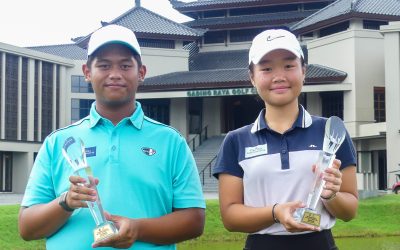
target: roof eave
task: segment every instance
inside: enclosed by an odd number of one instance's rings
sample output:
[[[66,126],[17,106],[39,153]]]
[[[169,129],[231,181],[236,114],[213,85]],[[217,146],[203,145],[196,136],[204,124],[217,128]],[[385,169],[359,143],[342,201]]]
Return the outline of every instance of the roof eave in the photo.
[[[195,41],[202,37],[202,35],[192,35],[194,36],[188,35],[179,35],[165,34],[157,33],[139,32],[135,32],[137,38],[142,38],[147,39],[145,38],[153,39],[172,40],[184,40]]]
[[[199,11],[212,10],[232,8],[236,7],[243,8],[251,7],[266,6],[278,5],[285,4],[305,3],[316,2],[321,2],[321,0],[296,0],[298,1],[292,0],[260,0],[258,1],[246,2],[224,3],[219,3],[213,2],[207,5],[204,4],[200,5],[190,5],[194,3],[190,2],[186,4],[181,4],[175,5],[172,3],[173,8],[177,10],[182,13],[188,12]]]
[[[195,26],[187,25],[193,28],[209,28],[210,30],[215,29],[222,29],[243,28],[254,28],[254,26],[269,27],[286,24],[289,22],[295,22],[299,20],[300,19],[294,20],[296,19],[279,19],[281,20],[271,21],[262,21],[256,22],[258,21],[249,22],[238,24],[217,24],[197,25],[193,25]]]
[[[346,73],[346,75],[336,76],[320,77],[306,78],[305,81],[305,85],[310,85],[327,84],[331,84],[335,83],[342,82],[346,79],[347,75]]]
[[[214,82],[207,82],[185,83],[161,84],[154,84],[148,85],[144,84],[139,86],[138,91],[139,93],[144,92],[153,92],[160,91],[158,92],[173,91],[201,90],[204,89],[212,89],[235,88],[243,88],[252,86],[249,79],[245,81],[238,81]],[[343,82],[347,76],[347,75],[343,76],[318,77],[310,78],[306,78],[305,85],[315,85],[322,84],[320,85],[329,84],[334,84],[339,82]]]
[[[213,89],[234,88],[247,87],[251,87],[250,79],[245,81],[230,81],[215,83],[217,82],[204,82],[188,83],[162,84],[156,84],[146,85],[144,84],[139,86],[138,90],[139,94],[140,92],[171,91],[185,91],[190,90]]]
[[[317,30],[336,24],[341,22],[348,21],[355,18],[359,18],[372,20],[391,21],[396,21],[400,20],[400,16],[386,15],[375,14],[371,13],[351,12],[349,13],[348,13],[321,21],[308,26],[303,27],[298,29],[294,28],[293,30],[295,34],[300,35],[308,33]]]

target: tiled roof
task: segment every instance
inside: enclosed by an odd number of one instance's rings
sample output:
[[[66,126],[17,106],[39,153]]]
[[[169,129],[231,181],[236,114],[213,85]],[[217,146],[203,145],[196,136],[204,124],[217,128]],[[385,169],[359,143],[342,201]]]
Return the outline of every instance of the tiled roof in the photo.
[[[292,26],[292,30],[298,30],[308,27],[306,26],[316,25],[319,23],[342,16],[352,17],[361,16],[363,15],[370,18],[382,16],[393,20],[400,19],[400,0],[338,0],[303,20]],[[393,17],[396,19],[392,19]]]
[[[324,83],[341,82],[347,77],[347,73],[336,69],[317,64],[311,64],[307,65],[305,84],[319,84]]]
[[[217,88],[221,88],[233,86],[247,86],[251,85],[249,80],[248,69],[222,69],[212,70],[190,71],[175,72],[145,79],[143,83],[138,89],[144,91],[165,90],[179,90],[194,89]]]
[[[261,0],[198,0],[196,1],[188,2],[170,1],[173,5],[173,6],[177,8],[185,6],[187,7],[192,6],[200,6],[211,5],[236,3],[246,3],[257,2]]]
[[[117,24],[129,28],[135,32],[142,33],[153,33],[165,35],[171,35],[193,37],[198,37],[203,35],[203,31],[196,30],[179,23],[175,22],[160,15],[144,8],[140,7],[135,7],[108,23]]]
[[[195,54],[189,58],[189,70],[193,71],[204,70],[218,69],[241,68],[246,68],[248,64],[248,50],[233,50],[229,51],[204,52]]]
[[[184,23],[186,25],[193,28],[199,27],[203,28],[204,27],[208,28],[211,26],[224,26],[229,25],[248,24],[261,23],[259,24],[271,23],[273,24],[285,22],[286,23],[300,20],[315,13],[315,9],[310,11],[306,11],[298,12],[300,11],[273,13],[253,15],[239,16],[224,17],[212,18],[198,19]]]
[[[39,46],[31,47],[27,47],[30,49],[50,54],[55,55],[62,57],[67,58],[74,60],[86,60],[87,56],[87,53],[85,49],[83,49],[75,44],[63,44],[59,45]]]
[[[140,38],[153,38],[176,39],[195,40],[204,34],[205,30],[191,28],[179,23],[173,21],[142,7],[135,7],[109,22],[101,22],[105,25],[110,24],[117,24],[128,28],[135,32],[136,35]],[[75,39],[75,42],[80,46],[85,47],[88,40],[91,34],[81,37]]]
[[[194,53],[189,56],[189,71],[202,70],[218,69],[239,68],[248,68],[248,50],[230,50],[228,51],[218,51],[210,52]],[[306,46],[302,46],[304,56],[307,63],[308,52]]]
[[[201,89],[229,88],[242,87],[250,87],[251,85],[249,80],[248,69],[247,68],[214,69],[191,71],[187,71],[175,72],[145,79],[144,83],[139,87],[139,91],[169,91],[178,90]],[[313,64],[307,66],[306,80],[306,84],[323,84],[343,81],[348,76],[345,72],[319,65]]]

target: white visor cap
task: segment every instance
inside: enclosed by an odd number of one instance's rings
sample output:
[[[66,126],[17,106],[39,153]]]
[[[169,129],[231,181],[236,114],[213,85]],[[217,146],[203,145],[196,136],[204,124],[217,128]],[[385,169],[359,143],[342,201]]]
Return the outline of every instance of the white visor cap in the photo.
[[[259,34],[254,38],[251,46],[249,52],[249,66],[252,62],[254,64],[258,64],[262,58],[264,56],[270,52],[275,50],[280,49],[286,50],[291,52],[299,58],[304,58],[303,52],[301,48],[300,44],[294,34],[286,30],[282,29],[270,29],[272,30],[267,30]]]
[[[132,30],[129,29],[122,26],[116,25],[108,25],[95,31],[91,36],[88,44],[87,51],[88,56],[92,55],[96,50],[103,46],[107,44],[121,44],[126,46],[135,52],[141,57],[141,52],[139,44],[135,35]]]

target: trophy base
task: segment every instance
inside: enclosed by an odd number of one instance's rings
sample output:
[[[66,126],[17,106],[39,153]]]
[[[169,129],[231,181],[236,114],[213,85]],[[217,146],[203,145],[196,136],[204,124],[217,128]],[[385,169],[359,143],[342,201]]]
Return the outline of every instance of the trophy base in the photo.
[[[94,241],[97,242],[104,240],[118,233],[118,230],[112,222],[108,221],[103,224],[96,227],[93,231],[94,237]]]
[[[315,226],[318,227],[320,226],[321,216],[321,215],[315,212],[315,211],[308,208],[300,208],[302,209],[297,209],[294,215],[295,220],[301,223],[302,223]]]

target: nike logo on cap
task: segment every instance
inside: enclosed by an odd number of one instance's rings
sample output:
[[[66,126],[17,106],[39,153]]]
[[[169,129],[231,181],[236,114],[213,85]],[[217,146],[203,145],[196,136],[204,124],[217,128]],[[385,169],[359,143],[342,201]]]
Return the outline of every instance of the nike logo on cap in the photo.
[[[284,36],[279,36],[275,37],[269,36],[267,37],[267,41],[271,41],[276,39],[286,37]]]

